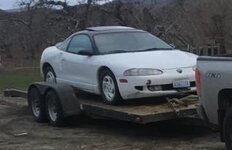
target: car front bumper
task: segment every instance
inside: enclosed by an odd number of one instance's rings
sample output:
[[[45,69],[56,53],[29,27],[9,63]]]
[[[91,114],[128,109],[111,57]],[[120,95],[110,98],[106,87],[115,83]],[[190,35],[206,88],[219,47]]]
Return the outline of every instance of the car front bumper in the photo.
[[[117,79],[119,91],[123,99],[134,99],[138,98],[155,97],[162,96],[175,95],[179,95],[187,93],[195,92],[196,90],[194,75],[194,74],[193,70],[192,72],[183,74],[175,73],[177,74],[167,74],[151,76],[128,76],[118,77]],[[190,87],[184,88],[173,88],[173,83],[174,81],[178,81],[181,80],[186,80],[190,81]],[[123,79],[127,81],[128,82],[121,82],[119,81]]]

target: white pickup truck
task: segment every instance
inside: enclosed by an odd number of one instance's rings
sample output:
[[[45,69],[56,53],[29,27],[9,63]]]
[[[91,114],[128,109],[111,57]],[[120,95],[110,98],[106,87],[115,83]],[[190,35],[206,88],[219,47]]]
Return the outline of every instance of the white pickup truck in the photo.
[[[221,140],[226,143],[227,150],[232,150],[232,57],[199,57],[197,62],[196,75],[196,79],[197,91],[199,96],[200,104],[198,110],[198,112],[203,119],[209,122],[217,125],[220,127],[221,135]]]

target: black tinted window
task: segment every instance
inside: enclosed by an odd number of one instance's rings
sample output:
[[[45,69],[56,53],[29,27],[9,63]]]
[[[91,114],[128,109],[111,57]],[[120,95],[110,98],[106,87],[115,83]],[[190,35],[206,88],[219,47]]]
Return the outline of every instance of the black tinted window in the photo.
[[[76,35],[78,36],[74,36],[71,41],[68,48],[68,51],[73,53],[77,53],[82,50],[92,50],[92,47],[91,42],[88,36],[86,35]]]

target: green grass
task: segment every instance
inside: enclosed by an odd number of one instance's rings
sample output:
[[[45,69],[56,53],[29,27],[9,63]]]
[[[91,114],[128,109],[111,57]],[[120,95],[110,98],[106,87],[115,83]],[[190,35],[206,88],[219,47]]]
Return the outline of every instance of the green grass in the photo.
[[[21,70],[1,71],[0,74],[0,92],[1,92],[6,89],[13,88],[22,90],[26,90],[29,84],[33,82],[41,81],[41,77],[40,74],[39,69],[19,69]]]

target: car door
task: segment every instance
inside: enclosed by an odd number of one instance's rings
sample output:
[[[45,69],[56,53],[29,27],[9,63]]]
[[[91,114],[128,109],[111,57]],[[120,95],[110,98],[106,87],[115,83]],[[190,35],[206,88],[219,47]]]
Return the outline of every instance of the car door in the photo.
[[[55,69],[57,81],[58,82],[66,81],[64,80],[65,78],[65,76],[62,63],[64,53],[66,53],[66,51],[71,39],[69,38],[65,39],[64,41],[57,44],[56,45],[57,51],[56,55],[53,59],[52,61],[54,62],[53,67]]]
[[[94,72],[92,71],[95,69],[95,65],[94,65],[92,60],[94,56],[90,56],[84,55],[79,54],[80,51],[90,51],[94,52],[92,44],[90,39],[88,35],[82,34],[78,35],[76,35],[72,37],[68,47],[65,53],[63,53],[61,62],[62,66],[63,74],[65,82],[67,82],[72,85],[87,91],[92,91],[94,87],[93,86],[93,79],[91,79],[91,75],[92,76]]]

